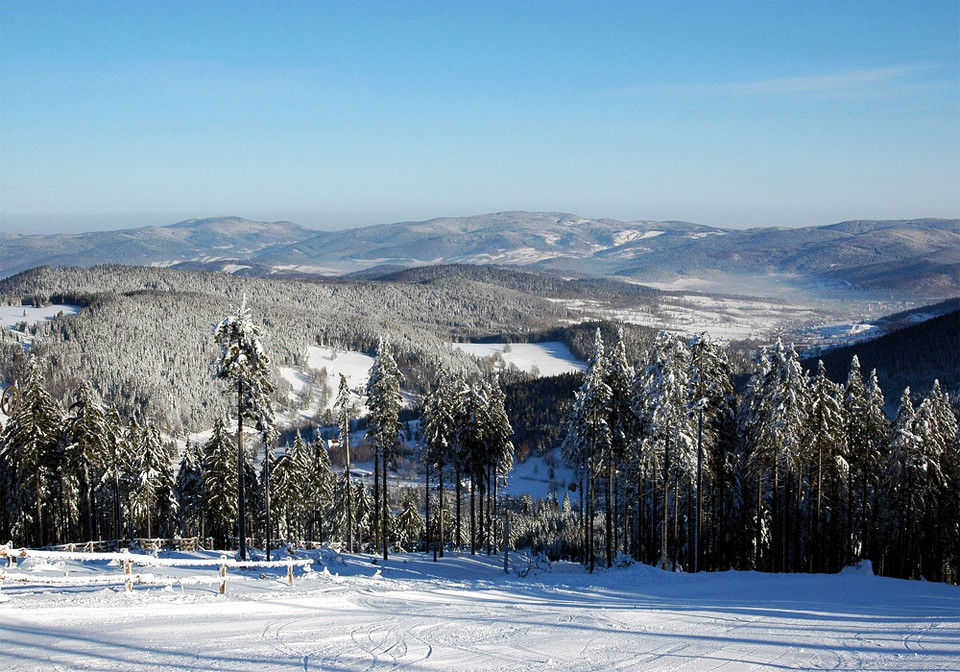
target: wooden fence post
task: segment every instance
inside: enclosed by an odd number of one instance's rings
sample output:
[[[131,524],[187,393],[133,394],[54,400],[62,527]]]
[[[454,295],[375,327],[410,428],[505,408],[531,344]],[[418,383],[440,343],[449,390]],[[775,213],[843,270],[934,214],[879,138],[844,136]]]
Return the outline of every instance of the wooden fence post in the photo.
[[[221,554],[220,579],[220,588],[219,592],[221,595],[225,595],[226,581],[226,574],[227,570],[226,561],[226,556]]]
[[[288,560],[288,583],[291,588],[294,585],[293,580],[293,565],[292,560]]]
[[[129,559],[124,559],[124,570],[126,578],[126,592],[132,592],[132,582],[131,567],[132,561]]]

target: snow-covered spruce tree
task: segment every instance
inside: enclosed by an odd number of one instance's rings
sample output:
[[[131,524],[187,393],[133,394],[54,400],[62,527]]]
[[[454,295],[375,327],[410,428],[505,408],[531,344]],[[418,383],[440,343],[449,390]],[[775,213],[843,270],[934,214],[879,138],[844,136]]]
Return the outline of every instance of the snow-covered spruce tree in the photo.
[[[444,468],[452,461],[456,429],[455,400],[451,381],[441,364],[438,368],[432,385],[424,396],[422,417],[423,439],[423,461],[426,468],[426,486],[428,493],[431,489],[430,475],[432,471],[436,476],[438,484],[437,511],[445,511],[444,492]],[[427,500],[427,516],[428,546],[435,539],[439,541],[439,556],[443,556],[443,542],[445,538],[444,517],[440,515],[435,526],[430,518],[431,500]],[[434,528],[437,534],[434,538]]]
[[[675,571],[680,558],[679,535],[680,486],[690,486],[696,468],[695,447],[696,430],[691,415],[689,351],[681,337],[660,332],[652,348],[649,362],[644,372],[641,395],[635,400],[637,414],[643,417],[655,455],[662,456],[659,463],[662,498],[660,541],[661,545],[660,564],[665,570],[669,561]],[[669,512],[671,491],[673,495],[673,527]]]
[[[123,513],[128,492],[133,483],[127,466],[131,463],[130,454],[132,450],[123,420],[116,406],[110,406],[105,413],[104,456],[103,471],[100,478],[99,489],[104,501],[104,510],[109,509],[111,513],[111,524],[109,528],[115,541],[119,541],[123,535],[124,520]]]
[[[400,387],[402,377],[393,357],[389,343],[386,338],[381,337],[378,343],[377,350],[373,365],[370,370],[367,386],[367,404],[370,411],[368,418],[367,435],[373,442],[382,480],[382,488],[380,494],[380,528],[382,540],[383,559],[388,560],[389,532],[389,499],[387,485],[387,469],[395,459],[402,428],[398,420],[399,412],[402,406]]]
[[[237,474],[241,474],[244,468],[243,433],[244,419],[250,420],[260,434],[266,437],[273,431],[274,416],[270,397],[274,387],[270,380],[269,359],[260,343],[260,330],[252,323],[245,296],[236,314],[228,317],[216,326],[214,333],[215,339],[220,349],[220,356],[217,362],[217,377],[228,382],[236,396],[237,428]],[[245,479],[238,477],[237,505],[239,549],[240,559],[246,559],[246,516]]]
[[[920,414],[929,417],[930,435],[937,444],[940,457],[940,469],[945,479],[938,506],[933,510],[938,537],[935,551],[937,556],[936,566],[937,570],[932,578],[955,584],[960,583],[960,437],[957,418],[952,410],[950,398],[941,388],[939,380],[935,380],[930,394],[921,404]]]
[[[845,565],[870,555],[869,540],[876,525],[875,509],[876,491],[882,466],[881,449],[885,439],[887,420],[883,410],[883,398],[876,381],[876,371],[871,374],[870,393],[863,380],[858,357],[854,354],[843,392],[843,399],[845,455],[848,462],[844,529],[842,534],[845,546]]]
[[[614,479],[618,471],[626,472],[624,468],[628,455],[628,448],[631,442],[629,438],[639,432],[639,424],[635,416],[631,399],[631,389],[634,372],[627,359],[623,327],[617,329],[617,340],[607,359],[605,371],[610,392],[609,415],[610,445],[605,462],[607,481],[606,502],[618,502],[624,496],[614,488],[623,489],[622,479]],[[607,505],[605,509],[606,515],[606,558],[608,567],[612,565],[617,535],[623,539],[622,552],[628,553],[630,535],[627,529],[629,516],[624,516],[624,529],[622,534],[617,534],[618,526],[614,518],[614,506]]]
[[[12,485],[9,497],[14,513],[10,532],[13,536],[41,547],[52,539],[51,529],[56,506],[55,497],[63,442],[62,427],[64,415],[45,389],[42,366],[36,356],[31,355],[21,389],[19,404],[0,434],[0,457],[10,471]]]
[[[298,430],[292,445],[287,446],[284,452],[272,466],[270,493],[272,510],[275,514],[280,537],[289,541],[300,537],[302,533],[300,522],[302,515],[310,505],[308,483],[310,475],[310,457],[309,452]]]
[[[395,526],[398,546],[401,552],[416,550],[416,546],[423,535],[424,521],[419,511],[419,495],[416,488],[405,488],[401,501],[401,511],[397,517]]]
[[[924,517],[928,496],[940,486],[941,477],[938,461],[929,454],[924,444],[923,427],[918,427],[909,387],[901,394],[900,407],[892,428],[889,442],[888,465],[888,508],[889,512],[888,535],[888,553],[896,546],[897,575],[901,577],[919,578],[918,521]]]
[[[90,540],[97,538],[94,522],[96,515],[94,493],[95,486],[99,482],[106,456],[106,441],[107,433],[105,417],[89,383],[85,381],[75,391],[71,400],[66,425],[69,446],[67,452],[68,459],[78,475],[84,496],[86,538]]]
[[[567,419],[567,432],[562,445],[565,460],[575,471],[579,480],[581,519],[583,523],[582,537],[583,541],[581,559],[593,571],[595,560],[594,528],[595,502],[595,479],[611,444],[611,433],[609,425],[611,392],[605,369],[606,362],[601,332],[598,327],[595,338],[594,354],[583,383],[576,395],[573,407]]]
[[[692,566],[695,572],[704,566],[701,559],[704,544],[703,515],[703,492],[706,486],[713,492],[711,511],[716,511],[711,518],[715,556],[722,556],[722,550],[717,548],[725,537],[724,505],[729,471],[728,456],[732,451],[731,441],[734,418],[734,392],[730,366],[724,349],[703,332],[689,339],[690,365],[689,379],[692,409],[696,413],[697,445],[695,532]]]
[[[238,511],[237,488],[236,451],[225,428],[223,416],[218,416],[214,422],[213,433],[203,448],[203,477],[206,496],[205,501],[206,516],[209,522],[208,530],[213,537],[216,548],[225,548],[228,537],[236,524]]]
[[[458,424],[458,442],[462,450],[463,468],[470,480],[470,536],[471,554],[475,554],[478,546],[478,521],[482,526],[483,518],[482,511],[485,488],[486,467],[489,459],[488,452],[487,434],[491,425],[489,417],[489,387],[480,380],[465,388],[461,404],[460,422]],[[477,506],[477,497],[479,493],[481,511],[478,517]],[[480,530],[480,543],[482,543],[482,530]]]
[[[334,505],[343,515],[343,524],[337,526],[342,538],[346,539],[348,553],[354,553],[354,524],[353,517],[354,496],[351,481],[350,424],[355,411],[352,401],[352,395],[345,375],[341,373],[337,399],[335,405],[340,443],[344,453],[344,471],[342,477],[344,484],[338,488],[334,496]]]
[[[916,432],[923,442],[925,455],[937,465],[926,470],[932,481],[928,486],[928,495],[923,519],[918,521],[922,546],[918,551],[922,555],[921,566],[917,573],[929,580],[944,581],[950,564],[948,558],[956,553],[956,537],[957,518],[950,515],[956,510],[957,470],[957,421],[950,408],[948,399],[937,380],[928,396],[924,398],[916,412],[915,422]]]
[[[178,508],[178,533],[184,537],[204,537],[202,524],[205,494],[203,474],[203,456],[201,447],[197,444],[188,440],[181,458],[177,472],[175,489]]]
[[[845,420],[841,403],[841,387],[827,378],[824,363],[820,360],[818,366],[818,373],[809,386],[809,429],[804,452],[805,471],[810,475],[810,485],[813,491],[813,514],[810,523],[809,545],[805,564],[809,571],[820,572],[836,572],[841,568],[843,560],[843,546],[835,534],[840,528],[840,521],[844,518],[842,510],[849,466],[845,450],[844,431]]]
[[[796,518],[793,512],[798,505],[794,502],[804,438],[807,432],[809,412],[809,395],[807,381],[794,348],[785,346],[778,340],[772,351],[764,354],[761,371],[750,384],[742,407],[741,434],[749,447],[748,468],[756,480],[755,555],[754,568],[781,571],[797,568],[797,564],[788,565],[789,558],[795,556],[803,542],[792,534],[792,523]],[[769,550],[773,553],[766,564],[764,551],[768,548],[766,520],[770,520]],[[767,504],[767,494],[771,495],[772,505]],[[764,489],[765,484],[769,484],[769,493]],[[791,545],[795,539],[801,543]]]
[[[368,489],[361,481],[353,486],[355,494],[353,507],[355,531],[361,548],[373,543],[375,536],[375,503]]]
[[[169,521],[176,508],[174,493],[175,476],[172,471],[173,454],[169,447],[163,442],[158,429],[154,423],[148,421],[142,426],[135,425],[131,435],[134,439],[136,448],[132,456],[132,473],[136,484],[129,493],[130,513],[135,523],[146,524],[146,537],[153,538],[155,519],[159,529],[166,531],[169,527]]]
[[[514,457],[514,446],[511,440],[513,429],[506,411],[506,397],[499,383],[499,379],[495,379],[491,385],[488,397],[489,408],[488,413],[489,426],[486,433],[488,442],[487,479],[488,505],[487,503],[488,553],[490,552],[490,541],[492,536],[494,546],[496,546],[496,526],[493,521],[497,521],[498,482],[512,470]]]
[[[325,443],[319,431],[308,451],[307,476],[305,484],[305,509],[308,516],[308,530],[311,540],[325,541],[333,530],[329,517],[334,505],[334,489],[335,477]]]

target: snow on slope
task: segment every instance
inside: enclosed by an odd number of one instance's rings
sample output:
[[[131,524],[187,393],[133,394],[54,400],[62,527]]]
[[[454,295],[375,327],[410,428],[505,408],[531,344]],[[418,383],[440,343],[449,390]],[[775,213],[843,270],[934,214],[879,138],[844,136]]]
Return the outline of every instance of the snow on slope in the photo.
[[[0,306],[0,323],[5,328],[14,329],[16,325],[22,322],[32,325],[43,320],[52,320],[62,313],[66,315],[76,314],[81,307],[75,305],[59,304],[52,304],[38,308],[31,306]]]
[[[536,372],[542,376],[552,376],[585,370],[584,364],[576,359],[564,344],[557,342],[545,343],[518,343],[514,344],[496,343],[454,343],[454,347],[479,358],[493,358],[502,368],[514,365],[521,370],[530,373]]]
[[[352,401],[359,414],[365,413],[363,395],[369,371],[373,364],[373,358],[363,353],[324,347],[308,347],[307,352],[307,371],[313,370],[318,373],[309,374],[305,371],[289,367],[279,367],[280,374],[291,384],[294,392],[303,394],[308,388],[311,394],[311,400],[308,406],[301,414],[304,418],[311,418],[319,411],[332,408],[335,404],[339,387],[341,373],[345,375],[350,388]],[[326,386],[322,396],[320,386]],[[321,398],[325,404],[320,409]],[[325,370],[326,376],[318,375]]]
[[[127,593],[122,582],[96,584],[91,579],[124,575],[117,561],[92,559],[84,564],[65,554],[6,569],[0,606],[0,668],[14,670],[79,669],[114,670],[159,669],[256,671],[287,670],[609,670],[754,670],[769,669],[956,670],[960,659],[960,589],[954,586],[871,577],[867,571],[833,575],[725,573],[673,574],[640,565],[588,574],[579,566],[560,562],[548,567],[512,551],[510,575],[503,574],[503,557],[449,555],[436,564],[421,554],[395,555],[385,563],[363,555],[345,556],[326,550],[297,553],[300,559],[315,562],[294,567],[294,586],[288,585],[286,564],[229,568],[226,595],[219,596],[215,568],[206,569],[213,582],[189,581],[203,571],[197,561],[216,561],[217,553],[169,554],[184,566],[160,564],[148,556],[133,570],[147,579]]]

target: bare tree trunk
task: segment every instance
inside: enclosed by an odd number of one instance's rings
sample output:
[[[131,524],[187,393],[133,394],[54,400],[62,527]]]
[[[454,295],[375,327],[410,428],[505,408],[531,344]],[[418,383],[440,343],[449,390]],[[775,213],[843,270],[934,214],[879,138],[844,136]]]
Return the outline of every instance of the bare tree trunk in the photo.
[[[389,527],[389,501],[387,483],[387,452],[384,448],[382,452],[383,457],[382,472],[382,524],[383,560],[388,561]]]
[[[237,395],[238,401],[237,459],[238,489],[238,539],[240,560],[246,560],[246,513],[245,490],[243,445],[242,385],[238,383]]]
[[[661,563],[662,569],[666,570],[667,566],[668,546],[668,531],[669,527],[668,523],[669,509],[669,440],[670,436],[668,425],[665,443],[664,454],[663,477],[663,513],[661,537],[661,542],[662,558]]]

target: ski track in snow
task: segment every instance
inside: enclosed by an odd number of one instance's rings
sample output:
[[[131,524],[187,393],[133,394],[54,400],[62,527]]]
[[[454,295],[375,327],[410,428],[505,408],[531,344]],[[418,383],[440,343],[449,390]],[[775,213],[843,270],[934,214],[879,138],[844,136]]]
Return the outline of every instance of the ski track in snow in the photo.
[[[326,551],[320,571],[302,565],[292,588],[285,583],[286,570],[231,569],[226,596],[218,596],[216,585],[138,586],[129,594],[120,587],[43,585],[43,575],[84,576],[80,570],[116,572],[117,566],[68,560],[33,568],[8,568],[0,597],[0,670],[301,670],[305,671],[470,670],[524,671],[691,670],[696,672],[770,670],[955,670],[960,668],[960,589],[951,586],[853,575],[770,575],[742,572],[691,575],[673,574],[643,566],[587,574],[577,566],[555,563],[551,570],[525,578],[502,574],[502,558],[450,556],[436,564],[416,553],[373,564],[371,556],[335,556]],[[179,569],[159,564],[150,568],[158,577],[175,578]],[[510,554],[516,568],[526,562],[521,554]]]

